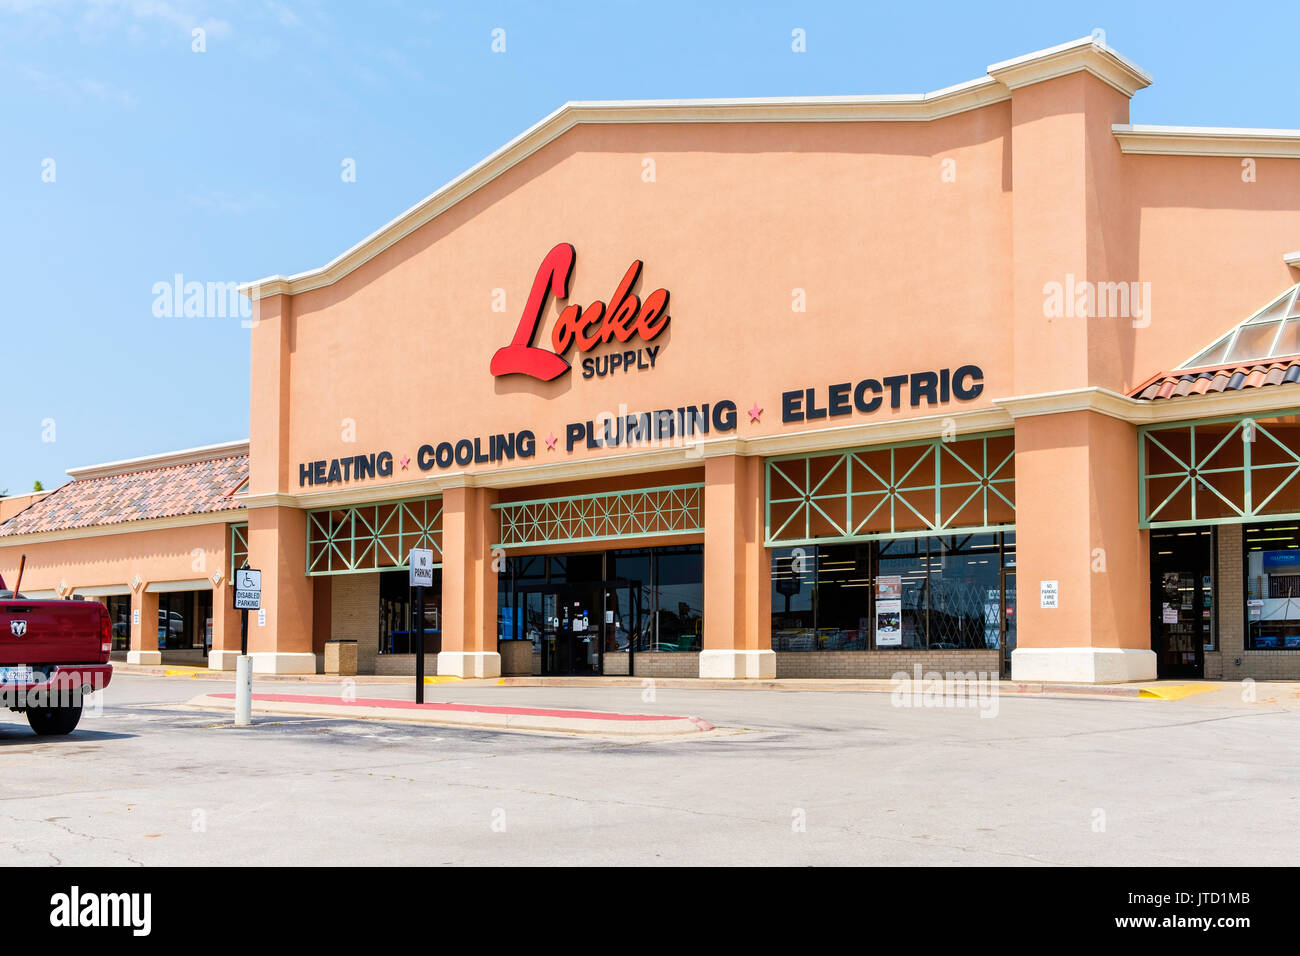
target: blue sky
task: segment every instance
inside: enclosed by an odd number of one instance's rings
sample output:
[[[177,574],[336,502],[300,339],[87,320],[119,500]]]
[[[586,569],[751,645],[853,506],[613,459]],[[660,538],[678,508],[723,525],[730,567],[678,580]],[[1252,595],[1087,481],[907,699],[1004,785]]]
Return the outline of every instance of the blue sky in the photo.
[[[248,333],[237,318],[158,317],[153,288],[177,275],[203,282],[243,281],[320,266],[568,100],[923,92],[982,76],[988,64],[1105,29],[1108,43],[1154,75],[1156,83],[1133,100],[1134,123],[1300,128],[1300,86],[1293,3],[1053,3],[975,4],[606,2],[551,4],[145,0],[0,0],[0,271],[8,297],[0,327],[0,491],[25,492],[36,478],[56,487],[68,467],[247,437]],[[807,53],[790,51],[794,28],[806,30]],[[356,182],[343,182],[340,168],[347,157],[356,162]],[[505,53],[491,50],[496,28],[505,29]],[[194,52],[194,28],[203,29],[206,51]]]

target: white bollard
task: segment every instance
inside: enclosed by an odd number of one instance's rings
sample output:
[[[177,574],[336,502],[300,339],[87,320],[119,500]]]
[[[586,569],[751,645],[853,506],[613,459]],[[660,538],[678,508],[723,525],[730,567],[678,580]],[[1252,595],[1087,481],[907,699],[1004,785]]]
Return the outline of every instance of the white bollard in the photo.
[[[251,656],[243,655],[236,658],[235,726],[251,726],[252,666]]]

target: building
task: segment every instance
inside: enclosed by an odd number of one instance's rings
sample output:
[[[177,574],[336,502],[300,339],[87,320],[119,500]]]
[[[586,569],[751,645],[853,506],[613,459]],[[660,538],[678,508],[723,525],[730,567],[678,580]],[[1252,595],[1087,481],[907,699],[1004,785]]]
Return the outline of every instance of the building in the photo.
[[[70,470],[72,480],[51,492],[0,500],[0,571],[11,586],[16,583],[20,556],[27,558],[20,591],[29,597],[47,599],[95,599],[107,604],[113,623],[113,650],[139,663],[159,663],[165,651],[171,661],[202,662],[208,647],[239,647],[241,621],[226,599],[232,562],[242,562],[243,507],[237,496],[247,488],[249,444],[243,441]]]
[[[133,661],[157,660],[172,631],[212,617],[210,666],[229,669],[240,642],[229,577],[245,560],[263,572],[263,612],[250,622],[249,645],[259,672],[316,672],[328,641],[356,640],[361,672],[410,673],[414,635],[405,561],[413,546],[436,552],[424,636],[440,674],[579,673],[729,677],[887,676],[913,668],[1010,674],[1020,680],[1117,681],[1167,676],[1300,677],[1300,271],[1300,131],[1130,126],[1129,100],[1152,81],[1139,67],[1089,38],[988,67],[987,76],[926,95],[568,104],[319,270],[252,283],[250,441],[71,473],[74,480],[0,525],[0,570],[9,577],[25,552],[31,588],[115,602]]]

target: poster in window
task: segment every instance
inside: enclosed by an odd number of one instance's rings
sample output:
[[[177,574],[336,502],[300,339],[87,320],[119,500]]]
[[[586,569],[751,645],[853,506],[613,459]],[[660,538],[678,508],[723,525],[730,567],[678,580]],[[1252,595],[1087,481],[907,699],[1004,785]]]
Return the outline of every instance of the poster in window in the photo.
[[[876,601],[875,620],[876,643],[878,647],[900,646],[902,641],[901,600],[895,599]]]
[[[886,575],[876,577],[876,601],[901,600],[902,593],[902,577],[898,575]]]
[[[1166,624],[1176,624],[1179,620],[1179,611],[1174,605],[1167,602],[1163,604],[1163,611],[1162,622]]]

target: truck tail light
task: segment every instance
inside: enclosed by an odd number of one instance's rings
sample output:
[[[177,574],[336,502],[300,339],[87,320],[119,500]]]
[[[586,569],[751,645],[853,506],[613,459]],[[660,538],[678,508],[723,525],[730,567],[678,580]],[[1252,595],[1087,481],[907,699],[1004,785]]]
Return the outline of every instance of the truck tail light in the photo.
[[[111,632],[111,620],[106,607],[100,605],[100,625],[101,653],[107,655],[111,650],[112,633]]]

